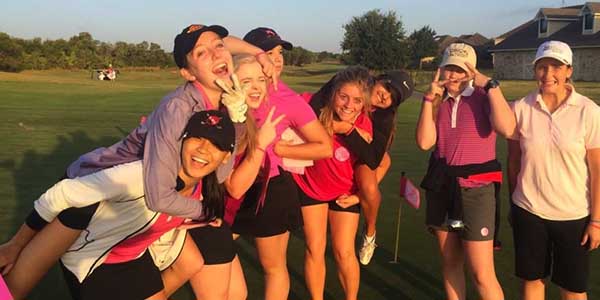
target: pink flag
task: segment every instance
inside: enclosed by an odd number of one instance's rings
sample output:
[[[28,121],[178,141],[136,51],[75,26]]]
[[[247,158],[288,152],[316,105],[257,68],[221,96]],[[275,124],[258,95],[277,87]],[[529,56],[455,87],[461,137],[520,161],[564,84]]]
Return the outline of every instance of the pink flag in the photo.
[[[12,300],[13,298],[1,274],[0,276],[0,300]]]
[[[407,177],[403,176],[401,177],[400,188],[400,196],[404,197],[408,203],[416,209],[420,208],[420,191]]]

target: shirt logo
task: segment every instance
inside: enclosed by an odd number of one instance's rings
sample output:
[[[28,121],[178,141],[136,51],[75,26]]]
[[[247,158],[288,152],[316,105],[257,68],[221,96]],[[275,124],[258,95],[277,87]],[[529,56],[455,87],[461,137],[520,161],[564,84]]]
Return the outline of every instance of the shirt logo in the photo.
[[[347,161],[350,157],[350,153],[349,152],[345,147],[341,146],[335,150],[334,155],[336,159],[337,160],[341,162]]]

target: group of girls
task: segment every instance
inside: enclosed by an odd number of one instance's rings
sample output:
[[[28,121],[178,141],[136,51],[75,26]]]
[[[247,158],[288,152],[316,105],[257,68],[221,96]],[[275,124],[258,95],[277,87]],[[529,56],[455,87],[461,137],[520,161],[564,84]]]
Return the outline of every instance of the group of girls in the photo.
[[[186,83],[165,97],[154,111],[123,140],[107,148],[100,148],[83,155],[69,166],[63,179],[44,193],[34,204],[34,208],[14,237],[0,247],[0,265],[8,286],[16,300],[24,297],[58,259],[73,299],[166,299],[188,280],[198,299],[246,299],[247,287],[233,240],[240,235],[253,237],[265,278],[264,299],[287,299],[290,284],[286,258],[290,231],[303,228],[307,238],[305,270],[307,285],[313,299],[323,299],[325,277],[325,250],[327,223],[331,226],[333,245],[341,283],[348,299],[358,298],[359,270],[354,248],[361,199],[370,189],[378,193],[364,205],[370,205],[371,256],[374,248],[374,224],[380,199],[377,184],[389,166],[389,157],[384,153],[391,139],[395,108],[413,92],[407,73],[397,72],[374,79],[364,67],[350,67],[339,72],[314,98],[306,94],[302,97],[278,80],[284,65],[282,51],[293,47],[270,28],[255,28],[242,40],[229,36],[225,27],[195,24],[187,27],[175,37],[174,58]],[[370,116],[379,112],[386,116],[374,128]],[[357,182],[353,173],[364,165],[368,168],[357,173]]]

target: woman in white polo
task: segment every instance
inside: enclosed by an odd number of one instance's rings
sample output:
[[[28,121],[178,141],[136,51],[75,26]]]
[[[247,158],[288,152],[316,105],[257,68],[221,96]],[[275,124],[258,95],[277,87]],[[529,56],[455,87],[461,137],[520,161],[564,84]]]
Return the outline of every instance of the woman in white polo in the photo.
[[[515,246],[515,257],[516,275],[523,280],[523,299],[544,299],[544,278],[551,274],[551,281],[559,286],[562,299],[587,299],[586,293],[589,270],[589,251],[598,248],[600,241],[600,107],[588,98],[577,93],[570,80],[573,73],[571,48],[566,44],[556,41],[547,41],[538,48],[534,62],[534,72],[539,88],[513,104],[518,128],[508,142],[509,149],[508,166],[510,191],[512,195],[512,217]]]

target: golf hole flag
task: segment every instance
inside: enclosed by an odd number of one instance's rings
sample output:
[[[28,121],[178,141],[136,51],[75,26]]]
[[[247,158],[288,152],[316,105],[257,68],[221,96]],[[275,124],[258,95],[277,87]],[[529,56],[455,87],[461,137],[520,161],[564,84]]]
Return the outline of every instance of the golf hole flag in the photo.
[[[420,191],[403,173],[401,177],[400,186],[400,196],[405,198],[410,205],[416,209],[420,208]]]
[[[13,298],[1,274],[0,276],[0,300],[12,300]]]

